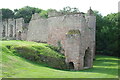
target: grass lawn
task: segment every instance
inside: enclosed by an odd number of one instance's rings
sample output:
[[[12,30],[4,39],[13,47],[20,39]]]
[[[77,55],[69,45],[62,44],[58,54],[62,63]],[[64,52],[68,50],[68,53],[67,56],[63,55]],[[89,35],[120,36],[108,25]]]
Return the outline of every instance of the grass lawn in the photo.
[[[23,58],[13,54],[10,50],[6,48],[7,45],[12,46],[12,45],[19,46],[17,45],[22,46],[42,46],[46,47],[47,44],[37,43],[33,42],[19,41],[0,41],[0,45],[2,42],[2,46],[1,46],[3,50],[2,55],[2,75],[3,73],[2,77],[7,78],[5,77],[16,78],[118,78],[118,58],[109,56],[98,55],[96,56],[96,60],[94,62],[93,68],[79,71],[74,71],[60,70],[48,67],[46,67],[42,64],[33,63],[32,61],[27,60]]]

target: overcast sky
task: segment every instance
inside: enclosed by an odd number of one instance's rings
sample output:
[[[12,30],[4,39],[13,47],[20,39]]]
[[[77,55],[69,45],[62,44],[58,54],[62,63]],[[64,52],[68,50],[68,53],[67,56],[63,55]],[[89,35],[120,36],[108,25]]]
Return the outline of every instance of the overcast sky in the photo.
[[[8,8],[13,10],[17,8],[17,9],[21,8],[25,6],[37,7],[38,8],[45,9],[45,10],[50,8],[59,10],[62,9],[62,8],[67,6],[79,8],[80,11],[83,12],[87,12],[87,11],[89,8],[91,6],[93,10],[97,10],[98,11],[103,15],[105,16],[106,15],[110,13],[114,13],[118,12],[118,3],[120,0],[0,0],[1,1],[0,4],[0,9],[3,8]]]

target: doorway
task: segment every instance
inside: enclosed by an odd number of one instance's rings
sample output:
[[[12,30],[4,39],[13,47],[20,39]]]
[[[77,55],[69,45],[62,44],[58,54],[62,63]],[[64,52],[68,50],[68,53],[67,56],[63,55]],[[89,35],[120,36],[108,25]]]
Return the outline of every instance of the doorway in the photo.
[[[90,48],[88,47],[85,52],[84,61],[84,67],[89,67],[90,61],[91,59],[91,55]]]
[[[74,63],[73,62],[69,62],[69,69],[72,70],[74,69]]]

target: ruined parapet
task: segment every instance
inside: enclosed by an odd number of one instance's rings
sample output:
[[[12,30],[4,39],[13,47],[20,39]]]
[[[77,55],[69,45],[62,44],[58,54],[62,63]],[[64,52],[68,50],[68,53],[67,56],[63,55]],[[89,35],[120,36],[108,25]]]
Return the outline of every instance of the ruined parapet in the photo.
[[[72,12],[66,13],[62,12],[58,12],[55,10],[50,11],[48,13],[48,17],[54,17],[67,15],[66,16],[72,15],[77,16],[79,16],[83,13],[77,12]]]
[[[48,17],[53,17],[60,16],[64,15],[60,12],[55,11],[57,10],[53,10],[48,12]]]
[[[68,65],[70,69],[79,70],[83,69],[83,62],[82,57],[80,53],[80,42],[81,34],[79,30],[69,30],[67,34],[66,34],[65,49],[66,62]]]

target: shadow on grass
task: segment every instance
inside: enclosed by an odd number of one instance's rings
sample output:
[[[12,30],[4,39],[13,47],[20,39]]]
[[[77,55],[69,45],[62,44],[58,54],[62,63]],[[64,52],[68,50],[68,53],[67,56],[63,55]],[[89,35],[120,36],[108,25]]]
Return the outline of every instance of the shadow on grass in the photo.
[[[23,60],[36,66],[42,67],[40,66],[45,67],[57,70],[61,70],[65,71],[66,70],[56,68],[50,67],[48,64],[39,62],[29,60],[25,58],[18,55],[16,55],[22,58]]]
[[[96,60],[95,62],[94,60],[94,65],[97,66],[112,66],[115,67],[113,66],[118,66],[118,60]]]
[[[118,60],[97,60],[95,61],[94,62],[94,67],[90,69],[85,70],[82,72],[89,72],[102,73],[111,75],[118,76]]]
[[[117,69],[118,65],[118,60],[96,60],[95,59],[93,68],[84,70],[76,71],[71,70],[73,71],[71,71],[67,69],[63,70],[62,69],[58,69],[51,67],[50,67],[46,64],[45,63],[41,63],[33,61],[28,60],[20,56],[18,57],[20,57],[25,61],[35,65],[38,66],[40,66],[52,69],[57,70],[71,72],[81,72],[85,73],[83,72],[94,73],[98,73],[107,74],[115,76],[118,76],[118,67]]]

